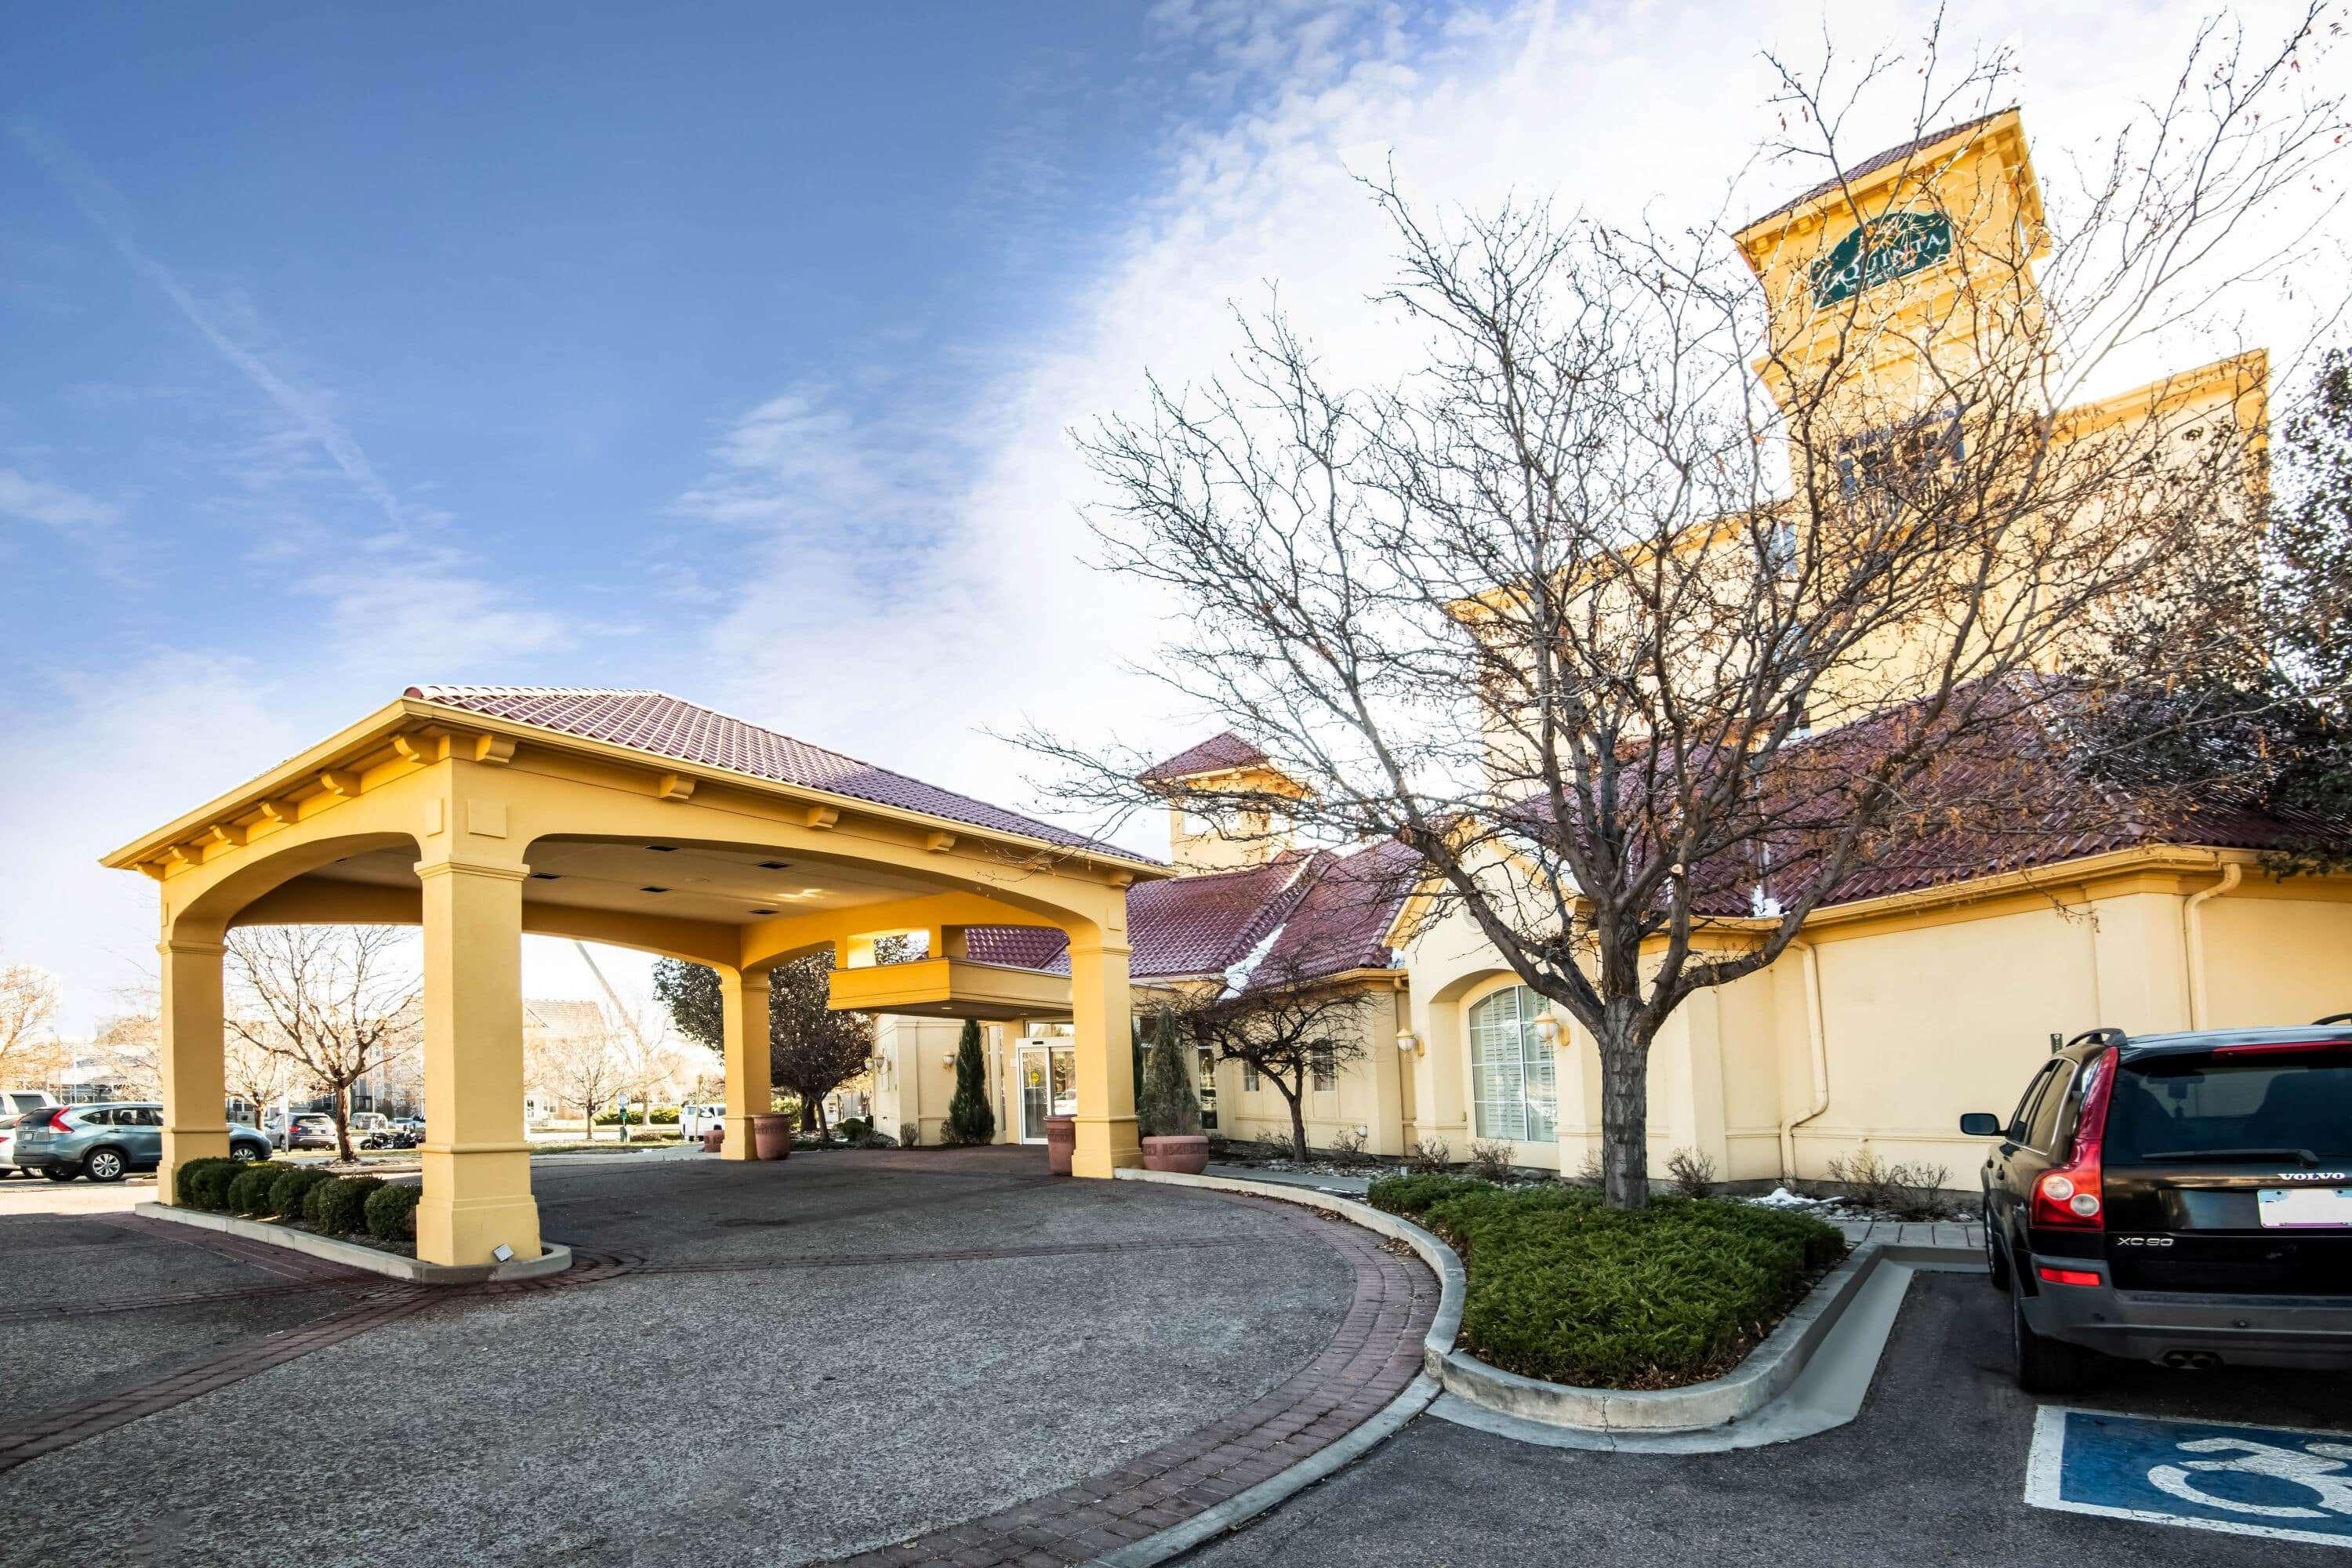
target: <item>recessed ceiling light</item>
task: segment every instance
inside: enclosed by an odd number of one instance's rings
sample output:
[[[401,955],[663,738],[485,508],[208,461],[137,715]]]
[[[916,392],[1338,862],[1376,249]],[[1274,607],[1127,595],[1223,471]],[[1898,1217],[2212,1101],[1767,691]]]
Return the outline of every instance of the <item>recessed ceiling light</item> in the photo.
[[[677,847],[666,845],[649,845],[646,847],[649,851],[666,853],[675,852]]]
[[[760,868],[770,869],[780,869],[788,868],[789,863],[785,862],[770,860],[758,863]]]
[[[772,916],[779,913],[777,910],[771,908],[753,909],[750,911],[755,915],[765,916]]]
[[[670,890],[668,888],[656,886],[644,886],[640,890],[647,893],[656,894],[665,893]]]
[[[559,874],[539,872],[531,874],[533,879],[540,879],[550,880],[560,879]]]

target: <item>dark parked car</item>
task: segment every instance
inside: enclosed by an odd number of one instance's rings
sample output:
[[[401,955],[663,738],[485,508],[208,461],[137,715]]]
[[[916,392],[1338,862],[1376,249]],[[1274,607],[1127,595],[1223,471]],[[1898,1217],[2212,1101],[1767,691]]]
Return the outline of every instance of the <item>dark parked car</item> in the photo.
[[[61,1106],[21,1118],[16,1123],[13,1155],[19,1169],[62,1182],[85,1174],[96,1182],[113,1182],[132,1172],[155,1170],[160,1163],[163,1107],[153,1101]],[[251,1127],[235,1126],[230,1129],[232,1156],[240,1160],[265,1160],[271,1154],[268,1140]]]
[[[2092,1030],[2054,1052],[2007,1120],[1984,1112],[1961,1118],[1962,1132],[2001,1139],[1984,1165],[1987,1260],[1994,1285],[2010,1292],[2018,1380],[2032,1392],[2063,1392],[2081,1381],[2090,1351],[2179,1367],[2246,1366],[2352,1368],[2352,1015],[2308,1026],[2129,1036],[2117,1029]]]

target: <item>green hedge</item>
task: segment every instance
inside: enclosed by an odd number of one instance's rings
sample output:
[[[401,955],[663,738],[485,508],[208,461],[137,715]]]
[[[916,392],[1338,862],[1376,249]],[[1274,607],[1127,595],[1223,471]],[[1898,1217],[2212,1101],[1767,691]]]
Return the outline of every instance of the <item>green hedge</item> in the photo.
[[[303,1214],[303,1205],[309,1192],[314,1187],[332,1178],[330,1173],[317,1165],[292,1166],[278,1177],[271,1186],[268,1196],[269,1211],[283,1216],[299,1217]]]
[[[1489,1190],[1488,1184],[1465,1176],[1433,1173],[1429,1173],[1394,1175],[1373,1180],[1367,1192],[1367,1201],[1374,1207],[1389,1213],[1416,1218],[1433,1203],[1474,1191]]]
[[[1720,1199],[1657,1198],[1638,1212],[1608,1208],[1590,1188],[1554,1184],[1505,1189],[1456,1177],[1399,1177],[1373,1184],[1374,1205],[1420,1219],[1463,1255],[1467,1277],[1462,1334],[1466,1347],[1488,1363],[1518,1373],[1576,1385],[1632,1388],[1673,1386],[1718,1375],[1762,1338],[1846,1245],[1836,1228],[1810,1217]]]
[[[328,1235],[340,1236],[356,1233],[367,1227],[365,1207],[369,1196],[386,1184],[378,1177],[362,1175],[336,1177],[313,1188],[306,1199],[304,1215],[316,1228]]]
[[[656,1126],[676,1126],[680,1120],[680,1108],[674,1106],[653,1108],[649,1115],[642,1106],[632,1105],[627,1111],[627,1121],[633,1128],[649,1124]],[[623,1116],[617,1110],[608,1110],[594,1117],[594,1125],[607,1127],[618,1125]]]
[[[246,1167],[244,1163],[222,1155],[192,1160],[178,1166],[174,1175],[174,1189],[171,1200],[183,1206],[216,1209],[226,1203],[226,1183]],[[215,1171],[224,1173],[217,1178],[220,1196],[211,1203],[199,1201],[197,1194],[209,1181],[206,1173]]]
[[[415,1212],[421,1198],[421,1185],[384,1184],[370,1194],[363,1205],[366,1231],[378,1241],[395,1243],[415,1238]]]
[[[271,1206],[271,1191],[277,1180],[296,1167],[272,1161],[247,1163],[229,1183],[226,1189],[226,1210],[234,1215],[257,1216],[276,1212]]]

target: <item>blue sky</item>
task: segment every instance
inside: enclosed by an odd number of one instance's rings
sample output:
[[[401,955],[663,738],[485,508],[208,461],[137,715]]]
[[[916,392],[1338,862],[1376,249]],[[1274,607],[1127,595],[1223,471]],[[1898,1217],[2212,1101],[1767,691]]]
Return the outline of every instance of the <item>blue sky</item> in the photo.
[[[1034,805],[1023,758],[989,735],[1041,718],[1073,734],[1175,749],[1202,731],[1120,661],[1149,662],[1161,605],[1087,571],[1071,427],[1135,404],[1147,366],[1177,382],[1209,372],[1233,340],[1228,302],[1255,302],[1270,279],[1342,370],[1391,365],[1396,336],[1363,301],[1388,276],[1390,247],[1352,180],[1389,162],[1433,203],[1540,191],[1616,216],[1713,205],[1774,118],[1759,50],[1913,45],[1929,13],[1916,4],[1325,0],[919,4],[853,5],[10,5],[0,34],[0,854],[26,873],[0,889],[0,959],[42,963],[68,982],[67,1029],[85,1030],[148,963],[152,889],[95,857],[424,681],[656,686],[1012,805]],[[2160,85],[2197,8],[2162,5],[2119,36],[2110,4],[1986,0],[1949,47],[2017,47],[2030,132],[2062,151]],[[1769,166],[1748,173],[1759,203],[1811,184],[1821,169]],[[1856,112],[1853,146],[1908,125],[1900,97]],[[589,994],[586,977],[542,952],[530,980],[543,994]]]

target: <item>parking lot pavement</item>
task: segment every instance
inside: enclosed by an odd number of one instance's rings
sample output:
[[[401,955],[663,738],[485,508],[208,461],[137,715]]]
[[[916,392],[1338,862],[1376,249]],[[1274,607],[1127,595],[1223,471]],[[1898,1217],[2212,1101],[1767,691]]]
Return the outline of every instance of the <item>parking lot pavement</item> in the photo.
[[[1597,1561],[1635,1567],[1916,1563],[2135,1568],[2347,1568],[2352,1558],[2340,1547],[2032,1508],[2023,1501],[2037,1403],[2016,1389],[2008,1364],[2006,1302],[1976,1276],[1921,1275],[1914,1283],[1864,1410],[1853,1425],[1794,1444],[1703,1456],[1630,1455],[1534,1447],[1424,1415],[1361,1461],[1253,1526],[1185,1560],[1202,1568],[1279,1563],[1287,1568],[1369,1564],[1539,1565]],[[2352,1373],[2189,1373],[2120,1365],[2066,1405],[2182,1420],[2352,1430]],[[2267,1508],[2318,1500],[2319,1493],[2240,1493]]]

